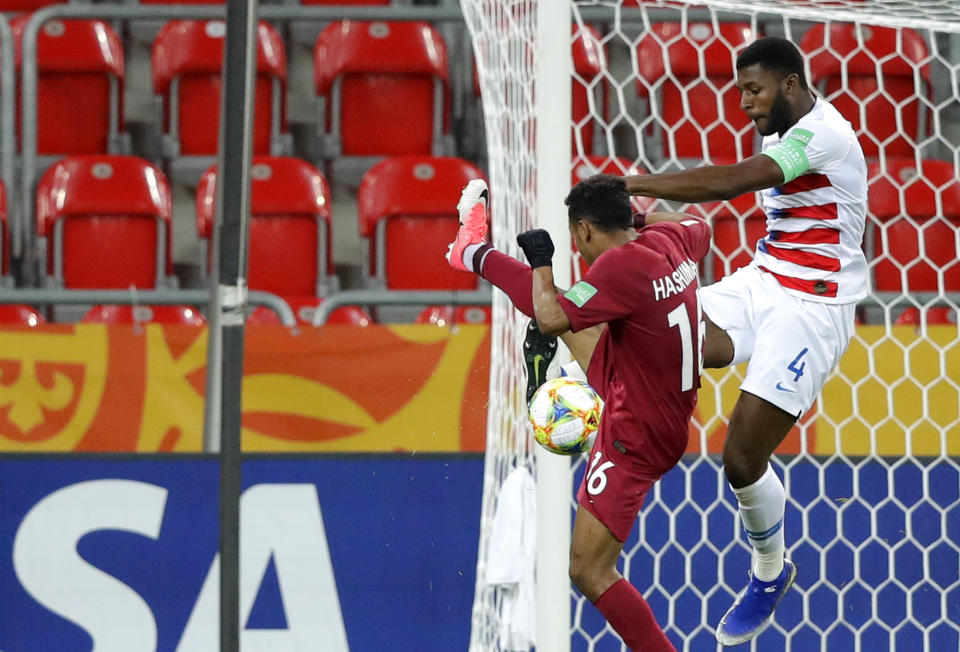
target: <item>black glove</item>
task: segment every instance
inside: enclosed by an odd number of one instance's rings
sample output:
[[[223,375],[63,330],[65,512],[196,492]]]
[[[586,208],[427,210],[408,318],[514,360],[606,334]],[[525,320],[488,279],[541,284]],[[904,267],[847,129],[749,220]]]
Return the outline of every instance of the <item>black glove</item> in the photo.
[[[552,256],[554,252],[554,246],[548,232],[543,229],[534,229],[525,232],[517,236],[517,243],[523,251],[531,267],[535,268],[545,266],[552,266]]]

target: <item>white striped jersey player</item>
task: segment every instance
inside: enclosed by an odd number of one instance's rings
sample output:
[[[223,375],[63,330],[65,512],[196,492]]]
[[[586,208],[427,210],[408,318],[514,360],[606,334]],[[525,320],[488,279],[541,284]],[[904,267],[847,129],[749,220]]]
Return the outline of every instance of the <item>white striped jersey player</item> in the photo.
[[[853,336],[855,303],[868,294],[867,263],[860,247],[865,226],[867,192],[865,159],[850,124],[828,102],[818,99],[813,108],[781,136],[776,134],[764,138],[762,153],[773,159],[784,172],[783,184],[760,192],[767,217],[767,236],[759,241],[753,263],[699,291],[704,314],[729,335],[734,345],[733,365],[750,360],[741,388],[798,417],[812,405],[830,372],[838,363]]]
[[[767,219],[768,235],[758,242],[753,264],[771,273],[790,292],[806,299],[830,303],[854,303],[867,295],[868,268],[861,246],[865,225],[867,195],[866,166],[863,154],[850,123],[829,103],[818,98],[814,107],[783,135],[773,134],[764,138],[761,151],[780,165],[786,179],[782,185],[760,191]]]

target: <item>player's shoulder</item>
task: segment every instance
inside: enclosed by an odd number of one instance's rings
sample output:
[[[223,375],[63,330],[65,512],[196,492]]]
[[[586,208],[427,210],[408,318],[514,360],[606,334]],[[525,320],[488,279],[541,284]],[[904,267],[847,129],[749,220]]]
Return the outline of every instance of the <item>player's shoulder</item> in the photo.
[[[685,219],[678,221],[659,221],[645,227],[640,231],[641,235],[653,236],[655,240],[650,241],[650,246],[664,249],[665,241],[669,241],[673,246],[689,255],[693,255],[698,258],[705,255],[712,233],[712,228],[707,220],[689,214]],[[657,240],[657,235],[663,238]]]
[[[830,103],[822,99],[818,99],[813,108],[799,119],[795,125],[788,130],[784,137],[802,141],[804,145],[812,144],[828,145],[837,137],[845,137],[854,133],[851,123]]]

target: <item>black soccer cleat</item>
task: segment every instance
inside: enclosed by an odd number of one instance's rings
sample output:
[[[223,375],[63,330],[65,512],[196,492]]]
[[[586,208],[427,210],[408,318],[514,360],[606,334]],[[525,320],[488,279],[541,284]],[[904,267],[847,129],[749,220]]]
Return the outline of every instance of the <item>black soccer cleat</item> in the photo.
[[[526,333],[523,344],[523,352],[527,375],[526,399],[529,404],[535,392],[546,380],[547,369],[557,350],[557,337],[553,335],[548,335],[541,333],[535,319],[531,319],[527,327]]]

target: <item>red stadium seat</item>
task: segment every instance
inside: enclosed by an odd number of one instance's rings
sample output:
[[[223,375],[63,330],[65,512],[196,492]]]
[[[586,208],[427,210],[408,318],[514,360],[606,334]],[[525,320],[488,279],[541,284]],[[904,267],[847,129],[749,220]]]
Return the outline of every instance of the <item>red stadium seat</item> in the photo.
[[[30,327],[35,327],[47,323],[46,319],[36,310],[30,306],[19,304],[0,304],[0,324],[5,325],[18,325]]]
[[[923,160],[918,170],[914,159],[887,159],[885,167],[877,162],[868,166],[869,195],[868,200],[870,219],[875,289],[882,291],[936,291],[940,290],[939,275],[943,277],[943,290],[949,292],[960,290],[960,267],[958,245],[960,230],[960,182],[953,164],[943,161]],[[907,287],[903,287],[901,270],[906,270]]]
[[[250,288],[287,296],[315,296],[327,292],[335,279],[332,255],[332,240],[330,204],[330,191],[322,174],[306,162],[296,158],[259,156],[253,158],[251,170],[251,213],[248,281]],[[201,238],[206,238],[211,247],[215,205],[216,169],[211,167],[203,176],[197,189],[196,204],[198,231]]]
[[[323,128],[327,138],[326,154],[330,157],[350,156],[375,157],[417,154],[428,155],[443,153],[443,139],[448,134],[449,106],[447,48],[441,34],[427,22],[369,22],[345,20],[327,25],[316,41],[314,51],[315,90],[325,101]]]
[[[863,27],[859,35],[856,25],[845,23],[831,23],[828,33],[823,23],[814,25],[801,39],[799,47],[807,54],[811,73],[811,83],[852,123],[867,158],[877,158],[882,150],[888,156],[911,156],[920,140],[926,136],[926,118],[921,98],[930,96],[931,84],[928,48],[920,34],[909,28]],[[918,90],[915,78],[917,74],[926,86],[926,93]]]
[[[951,308],[943,306],[939,306],[924,309],[927,325],[953,325],[957,324],[957,312]],[[903,311],[897,318],[894,323],[895,326],[905,326],[903,325],[918,326],[921,324],[921,310],[915,307],[910,307]]]
[[[713,222],[713,234],[714,244],[712,272],[712,281],[715,282],[744,266],[748,265],[753,259],[757,241],[766,236],[766,221],[764,217],[754,214],[741,220],[729,213],[715,216]],[[740,231],[741,221],[743,225],[743,235]]]
[[[342,306],[333,310],[326,323],[331,324],[362,326],[367,326],[373,323],[373,319],[368,312],[358,306]],[[293,310],[298,322],[302,324],[312,324],[316,309],[323,303],[323,299],[312,297],[284,297]],[[267,306],[259,306],[247,318],[247,324],[281,324],[280,317]]]
[[[429,306],[420,313],[415,319],[416,324],[430,324],[442,327],[458,324],[491,324],[491,307],[484,305],[462,305],[460,306]]]
[[[53,19],[45,22],[37,35],[37,153],[41,155],[103,153],[110,151],[111,143],[123,125],[123,111],[124,55],[121,40],[109,24],[103,21],[74,19],[66,20]],[[10,22],[14,37],[18,70],[21,64],[22,40],[30,15],[23,15]],[[21,101],[17,99],[17,135],[21,133]]]
[[[221,80],[225,26],[222,20],[200,21],[185,20],[167,23],[158,34],[152,48],[153,90],[164,99],[166,133],[171,141],[177,143],[177,156],[213,156],[218,150]],[[272,154],[271,145],[279,142],[279,134],[284,128],[284,104],[286,73],[286,54],[282,38],[268,23],[260,21],[258,28],[258,53],[254,103],[253,150],[255,154]]]
[[[572,154],[592,155],[594,151],[594,138],[597,125],[596,118],[591,116],[590,107],[590,99],[592,95],[599,104],[601,119],[606,120],[605,94],[603,90],[603,79],[602,72],[606,67],[606,58],[598,31],[585,24],[582,30],[578,30],[578,25],[574,24],[572,51],[573,58],[572,99],[573,139]]]
[[[477,277],[473,274],[452,270],[444,258],[448,244],[454,239],[458,226],[457,204],[461,190],[470,179],[486,177],[477,167],[465,160],[449,157],[410,156],[386,159],[374,166],[364,176],[358,192],[358,212],[360,235],[368,239],[370,246],[370,272],[376,283],[389,289],[477,289]]]
[[[572,98],[571,96],[573,129],[571,151],[574,157],[590,157],[595,150],[594,144],[595,132],[598,125],[596,116],[591,114],[590,99],[592,95],[601,113],[600,119],[606,120],[607,103],[602,72],[606,67],[606,56],[600,35],[592,26],[572,24],[573,39],[571,51],[573,58]],[[473,70],[473,92],[476,97],[480,97],[481,93],[477,68],[474,61]]]
[[[650,103],[650,115],[658,118],[657,128],[662,135],[662,155],[667,158],[683,158],[706,159],[725,157],[744,158],[754,152],[754,127],[740,107],[740,97],[734,78],[736,55],[756,36],[748,23],[720,23],[718,33],[709,22],[691,22],[686,24],[686,32],[680,22],[653,23],[639,42],[636,54],[639,75],[636,88],[639,95]],[[646,132],[653,135],[652,127]]]
[[[100,155],[83,155],[63,159],[50,167],[40,180],[37,189],[37,232],[46,242],[48,283],[69,288],[154,288],[164,285],[172,269],[170,254],[172,204],[170,191],[162,172],[145,160],[130,156]]]
[[[130,324],[155,323],[188,325],[193,326],[204,326],[207,322],[202,314],[190,306],[176,305],[98,305],[90,309],[81,319],[81,323]]]
[[[0,12],[9,13],[32,12],[47,6],[54,4],[60,4],[68,0],[0,0]]]

